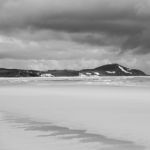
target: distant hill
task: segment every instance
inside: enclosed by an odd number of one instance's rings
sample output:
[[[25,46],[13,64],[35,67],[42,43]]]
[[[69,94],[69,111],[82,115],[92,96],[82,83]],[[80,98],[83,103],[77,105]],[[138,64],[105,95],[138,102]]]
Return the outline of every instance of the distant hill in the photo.
[[[0,77],[39,77],[40,76],[42,72],[40,71],[28,70],[14,69],[10,69],[0,68]]]
[[[80,75],[91,75],[106,76],[144,76],[146,75],[143,71],[135,69],[130,69],[126,67],[122,66],[118,64],[107,64],[109,65],[104,65],[94,69],[90,69],[82,70],[80,71]]]
[[[105,65],[92,69],[85,69],[77,71],[75,70],[54,70],[42,71],[28,70],[14,69],[10,69],[0,68],[0,77],[60,77],[69,76],[67,77],[79,76],[83,77],[87,76],[91,77],[89,76],[146,76],[146,75],[143,71],[135,69],[131,69],[118,64],[107,64],[109,65]]]

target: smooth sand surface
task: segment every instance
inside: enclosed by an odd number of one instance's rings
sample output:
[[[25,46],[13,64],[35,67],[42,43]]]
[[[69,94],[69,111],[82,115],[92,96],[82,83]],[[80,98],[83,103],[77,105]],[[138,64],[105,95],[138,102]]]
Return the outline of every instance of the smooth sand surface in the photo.
[[[32,86],[34,87],[29,86],[7,87],[0,88],[0,111],[1,116],[0,129],[0,145],[5,150],[24,150],[31,149],[42,150],[52,149],[54,150],[61,149],[70,150],[68,149],[97,150],[139,150],[150,149],[150,136],[149,132],[150,122],[150,88],[120,87],[110,87],[95,85],[96,86],[80,85],[64,85],[56,86],[41,87]]]

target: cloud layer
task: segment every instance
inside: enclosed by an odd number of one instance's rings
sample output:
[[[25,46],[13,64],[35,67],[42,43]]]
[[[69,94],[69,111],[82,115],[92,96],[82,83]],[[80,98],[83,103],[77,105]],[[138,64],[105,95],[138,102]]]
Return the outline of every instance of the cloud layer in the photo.
[[[142,56],[150,53],[150,0],[84,0],[13,0],[0,0],[0,59],[29,60],[80,60],[86,59],[97,60],[106,58],[110,60],[119,56],[125,59],[126,53],[130,53],[132,57]]]

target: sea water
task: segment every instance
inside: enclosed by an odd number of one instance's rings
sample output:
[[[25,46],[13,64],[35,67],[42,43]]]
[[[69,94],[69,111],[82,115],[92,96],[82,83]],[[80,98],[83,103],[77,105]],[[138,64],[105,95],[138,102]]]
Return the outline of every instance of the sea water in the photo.
[[[43,150],[47,150],[51,149],[56,150],[150,150],[150,136],[149,132],[150,122],[150,77],[111,77],[75,78],[62,77],[60,78],[1,78],[0,81],[0,150],[26,150],[30,149]]]

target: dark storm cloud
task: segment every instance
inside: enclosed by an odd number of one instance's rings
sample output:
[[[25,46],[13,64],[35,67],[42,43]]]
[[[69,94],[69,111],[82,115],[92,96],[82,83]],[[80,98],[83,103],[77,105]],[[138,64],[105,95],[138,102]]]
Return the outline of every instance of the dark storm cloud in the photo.
[[[131,24],[125,23],[118,23],[114,21],[99,21],[75,20],[50,20],[52,21],[45,23],[47,22],[42,21],[37,23],[32,23],[31,25],[36,28],[39,29],[52,29],[58,31],[75,32],[92,32],[97,33],[97,32],[110,34],[115,35],[134,35],[141,32],[144,28],[144,27],[139,25],[135,23]]]
[[[79,43],[103,46],[113,46],[120,47],[123,52],[133,50],[140,54],[150,53],[150,46],[149,42],[150,38],[150,29],[150,1],[148,0],[96,0],[32,0],[0,0],[0,33],[4,35],[11,36],[15,34],[16,37],[20,37],[17,34],[28,32],[35,34],[40,37],[42,31],[55,31],[58,33],[64,32],[68,34],[69,39]],[[43,40],[49,40],[49,36],[45,33],[45,38],[42,34]],[[61,38],[65,39],[67,38],[62,36]],[[76,33],[76,36],[72,35]],[[55,37],[58,38],[59,36]]]

